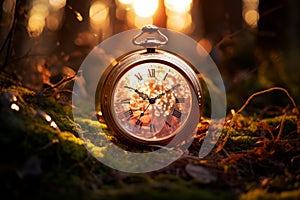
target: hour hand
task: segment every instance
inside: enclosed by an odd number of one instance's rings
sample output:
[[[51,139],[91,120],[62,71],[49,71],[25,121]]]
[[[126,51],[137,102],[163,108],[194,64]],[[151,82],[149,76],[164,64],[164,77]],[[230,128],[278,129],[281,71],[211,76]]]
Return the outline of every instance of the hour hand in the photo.
[[[148,95],[143,93],[144,92],[141,92],[138,90],[129,86],[124,86],[125,88],[133,90],[133,91],[139,95],[139,97],[140,97],[144,100],[148,100],[149,99]]]
[[[176,88],[180,87],[180,84],[177,84],[174,86],[170,89],[169,89],[162,93],[156,96],[155,99],[159,99],[166,94],[172,91],[173,90],[178,89]]]

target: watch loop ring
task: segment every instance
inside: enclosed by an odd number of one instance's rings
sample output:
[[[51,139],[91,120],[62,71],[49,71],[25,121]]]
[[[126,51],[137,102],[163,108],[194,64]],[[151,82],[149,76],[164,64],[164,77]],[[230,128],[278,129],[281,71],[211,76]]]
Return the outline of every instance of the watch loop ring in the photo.
[[[168,39],[164,34],[159,31],[158,27],[157,27],[153,25],[147,25],[143,27],[141,32],[132,39],[132,43],[137,46],[141,46],[147,48],[156,48],[160,46],[165,45],[168,43]],[[148,34],[146,38],[143,40],[138,41],[144,34]],[[153,37],[155,35],[153,35],[154,33],[157,38]],[[151,36],[151,37],[149,36],[150,34]]]

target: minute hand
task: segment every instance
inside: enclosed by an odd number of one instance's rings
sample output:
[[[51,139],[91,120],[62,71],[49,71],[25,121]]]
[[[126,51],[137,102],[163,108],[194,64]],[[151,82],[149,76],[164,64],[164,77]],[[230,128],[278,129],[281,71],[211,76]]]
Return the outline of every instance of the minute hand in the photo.
[[[148,95],[143,93],[144,92],[141,92],[138,90],[134,88],[127,86],[125,86],[125,88],[133,90],[133,91],[139,95],[139,97],[140,97],[144,100],[148,100],[149,99]]]
[[[174,86],[170,89],[169,89],[162,93],[156,96],[155,99],[159,99],[166,94],[172,91],[178,89],[176,88],[180,87],[180,84],[177,84]]]

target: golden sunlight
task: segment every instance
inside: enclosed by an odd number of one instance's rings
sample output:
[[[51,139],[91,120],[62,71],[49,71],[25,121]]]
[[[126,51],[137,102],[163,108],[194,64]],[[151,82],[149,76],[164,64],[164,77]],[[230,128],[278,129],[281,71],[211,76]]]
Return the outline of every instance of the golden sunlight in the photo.
[[[249,11],[245,12],[244,17],[245,22],[250,26],[254,28],[258,27],[257,26],[257,25],[259,18],[259,13],[255,10],[247,10]]]
[[[133,0],[118,0],[119,3],[124,4],[126,5],[134,3],[133,2]]]
[[[147,18],[153,16],[157,10],[158,6],[158,0],[134,0],[133,3],[133,7],[136,15],[140,16],[141,17]]]
[[[45,26],[45,17],[41,15],[36,15],[38,14],[30,16],[29,21],[28,19],[28,23],[27,30],[28,32],[31,37],[35,37],[39,36],[42,33]]]
[[[66,3],[66,0],[49,0],[49,3],[52,9],[57,10],[61,9],[61,8],[65,7]]]
[[[190,14],[188,13],[181,14],[175,13],[171,14],[170,12],[167,19],[167,28],[169,28],[173,30],[182,32],[187,33],[189,33],[192,29],[192,18]]]
[[[95,1],[91,6],[89,11],[89,15],[91,23],[96,24],[94,25],[99,25],[103,23],[107,19],[108,15],[108,7],[103,3],[99,1]]]
[[[43,31],[45,26],[45,20],[49,13],[49,6],[48,1],[42,0],[36,0],[32,2],[32,8],[30,9],[28,22],[27,27],[27,31],[30,37],[36,37],[40,35]]]
[[[20,109],[20,108],[16,103],[12,103],[11,105],[11,109],[17,111],[21,110]]]
[[[168,10],[169,10],[173,12],[184,13],[190,11],[192,2],[192,0],[165,0],[164,2],[165,6],[167,9]]]
[[[257,27],[257,24],[259,19],[259,15],[258,10],[259,0],[243,0],[243,12],[242,10],[244,20],[250,27],[255,28]]]
[[[56,12],[54,13],[50,13],[46,19],[46,25],[49,30],[54,31],[58,30],[61,26],[61,22],[63,15],[62,17],[62,13],[58,12],[58,13]]]
[[[141,28],[146,25],[151,24],[153,24],[153,17],[144,18],[137,15],[134,17],[134,24],[137,28]]]

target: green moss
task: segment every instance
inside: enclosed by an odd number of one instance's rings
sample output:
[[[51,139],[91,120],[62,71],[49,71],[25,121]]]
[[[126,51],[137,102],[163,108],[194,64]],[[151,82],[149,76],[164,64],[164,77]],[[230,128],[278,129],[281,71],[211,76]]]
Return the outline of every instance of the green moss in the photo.
[[[296,130],[297,130],[297,117],[295,116],[286,116],[284,124],[283,134],[287,134]],[[261,120],[262,123],[266,123],[266,124],[271,126],[274,127],[278,127],[280,124],[282,120],[283,116],[276,116],[278,117],[270,118],[269,118]]]

